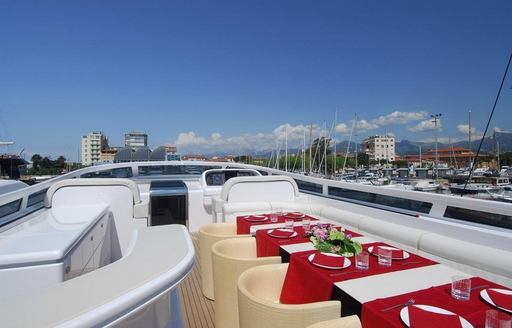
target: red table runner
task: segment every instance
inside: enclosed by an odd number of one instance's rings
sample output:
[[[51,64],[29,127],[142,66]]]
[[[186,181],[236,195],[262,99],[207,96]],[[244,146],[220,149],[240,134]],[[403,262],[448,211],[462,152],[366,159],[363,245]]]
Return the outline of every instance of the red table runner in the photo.
[[[462,301],[451,298],[451,283],[439,286],[433,287],[412,292],[387,298],[379,299],[362,304],[362,325],[366,328],[378,327],[383,328],[402,328],[404,327],[399,314],[403,307],[399,307],[386,311],[382,310],[395,305],[407,302],[411,298],[415,300],[415,304],[429,305],[439,307],[457,314],[463,317],[475,327],[483,327],[485,324],[485,311],[489,309],[496,309],[483,300],[479,295],[482,288],[478,288],[472,291],[470,297],[470,301]],[[474,287],[484,285],[489,285],[485,288],[506,288],[481,278],[476,277],[471,279],[471,285]]]
[[[275,224],[270,222],[270,214],[260,214],[269,218],[263,221],[255,221],[251,222],[245,219],[249,216],[238,216],[236,221],[237,225],[237,234],[250,234],[250,227],[254,225]],[[308,215],[303,216],[305,217],[298,218],[286,217],[279,214],[277,223],[284,223],[286,219],[290,219],[296,222],[300,222],[304,218],[308,218],[312,221],[317,221],[317,219]]]
[[[285,304],[296,304],[316,302],[329,300],[331,296],[333,285],[336,282],[384,273],[404,270],[436,264],[436,262],[430,260],[411,253],[409,259],[405,260],[393,260],[392,266],[388,267],[382,266],[378,264],[377,256],[369,255],[369,270],[357,270],[355,267],[355,257],[349,257],[352,263],[351,266],[342,270],[334,270],[321,268],[309,263],[307,257],[316,251],[305,251],[291,254],[289,265],[281,293],[280,301]],[[371,243],[362,245],[366,251],[370,246],[383,245],[383,243]]]

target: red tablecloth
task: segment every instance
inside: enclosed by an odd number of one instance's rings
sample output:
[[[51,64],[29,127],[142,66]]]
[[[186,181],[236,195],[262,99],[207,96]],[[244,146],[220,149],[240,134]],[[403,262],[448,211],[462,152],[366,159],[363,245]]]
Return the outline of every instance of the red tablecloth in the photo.
[[[237,221],[236,219],[237,227],[237,234],[250,234],[250,227],[254,225],[274,224],[270,222],[270,214],[262,214],[260,215],[264,215],[268,217],[268,219],[264,221],[255,222],[251,222],[246,220],[246,216],[237,216]],[[304,215],[306,216],[302,218],[289,218],[282,215],[278,216],[278,222],[276,223],[284,223],[286,219],[291,219],[297,222],[301,222],[303,218],[308,218],[312,221],[316,221],[319,220],[315,218],[308,215]]]
[[[310,242],[309,237],[304,237],[304,231],[302,227],[294,227],[294,229],[297,233],[296,237],[284,239],[285,238],[276,238],[268,235],[268,229],[259,229],[256,233],[257,255],[258,257],[273,256],[280,256],[280,246],[284,245],[293,244],[299,243]],[[362,236],[359,234],[345,229],[345,234],[349,234],[355,237]]]
[[[380,266],[376,256],[370,255],[368,270],[357,270],[355,267],[355,257],[349,257],[352,263],[351,266],[342,270],[334,270],[321,268],[309,263],[307,256],[315,252],[313,251],[294,253],[291,255],[289,265],[281,293],[280,299],[282,303],[289,304],[298,304],[330,300],[333,286],[335,282],[390,272],[404,270],[436,264],[436,262],[430,260],[411,253],[409,259],[405,260],[394,260],[391,267]],[[362,245],[366,251],[371,246],[384,245],[381,243],[371,243]]]
[[[471,292],[470,301],[462,301],[451,298],[451,283],[443,285],[420,290],[405,294],[382,299],[378,299],[363,304],[362,309],[362,327],[369,328],[377,327],[382,328],[402,328],[404,327],[399,314],[402,308],[401,306],[384,312],[382,310],[394,305],[407,302],[411,298],[415,300],[415,304],[429,305],[439,307],[457,314],[463,317],[475,327],[484,327],[485,323],[485,311],[494,307],[485,302],[479,295],[482,289],[476,289]],[[506,288],[481,278],[476,277],[471,279],[471,286],[489,285],[489,288]]]
[[[294,231],[297,231],[297,236],[292,238],[276,238],[268,235],[268,229],[262,230],[264,229],[257,230],[255,237],[256,237],[257,255],[258,257],[275,256],[280,256],[280,246],[283,245],[310,242],[309,237],[304,237],[304,231],[302,227],[294,227]]]

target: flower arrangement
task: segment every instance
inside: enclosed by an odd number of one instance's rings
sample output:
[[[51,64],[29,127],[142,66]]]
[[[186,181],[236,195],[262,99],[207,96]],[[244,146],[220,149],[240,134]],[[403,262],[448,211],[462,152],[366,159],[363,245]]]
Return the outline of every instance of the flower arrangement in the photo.
[[[349,234],[345,235],[344,231],[340,231],[330,225],[320,225],[312,228],[310,234],[310,239],[318,251],[326,253],[333,253],[345,256],[352,256],[361,252],[363,248],[359,242],[352,240],[352,236]]]

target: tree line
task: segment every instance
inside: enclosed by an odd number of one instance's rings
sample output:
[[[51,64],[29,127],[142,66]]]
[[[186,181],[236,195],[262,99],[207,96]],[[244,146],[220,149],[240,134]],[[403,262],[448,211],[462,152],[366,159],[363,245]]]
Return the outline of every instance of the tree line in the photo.
[[[35,154],[31,157],[32,165],[28,172],[29,175],[58,175],[78,168],[78,164],[72,163],[74,164],[67,163],[67,159],[61,155],[57,159],[53,160],[48,156],[43,157],[39,154]]]

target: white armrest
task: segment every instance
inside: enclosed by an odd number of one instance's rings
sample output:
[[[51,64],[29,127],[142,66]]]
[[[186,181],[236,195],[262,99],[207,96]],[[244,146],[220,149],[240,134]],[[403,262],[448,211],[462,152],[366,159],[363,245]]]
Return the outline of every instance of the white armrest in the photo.
[[[149,214],[149,201],[142,201],[138,204],[135,204],[134,207],[134,218],[148,218]]]

